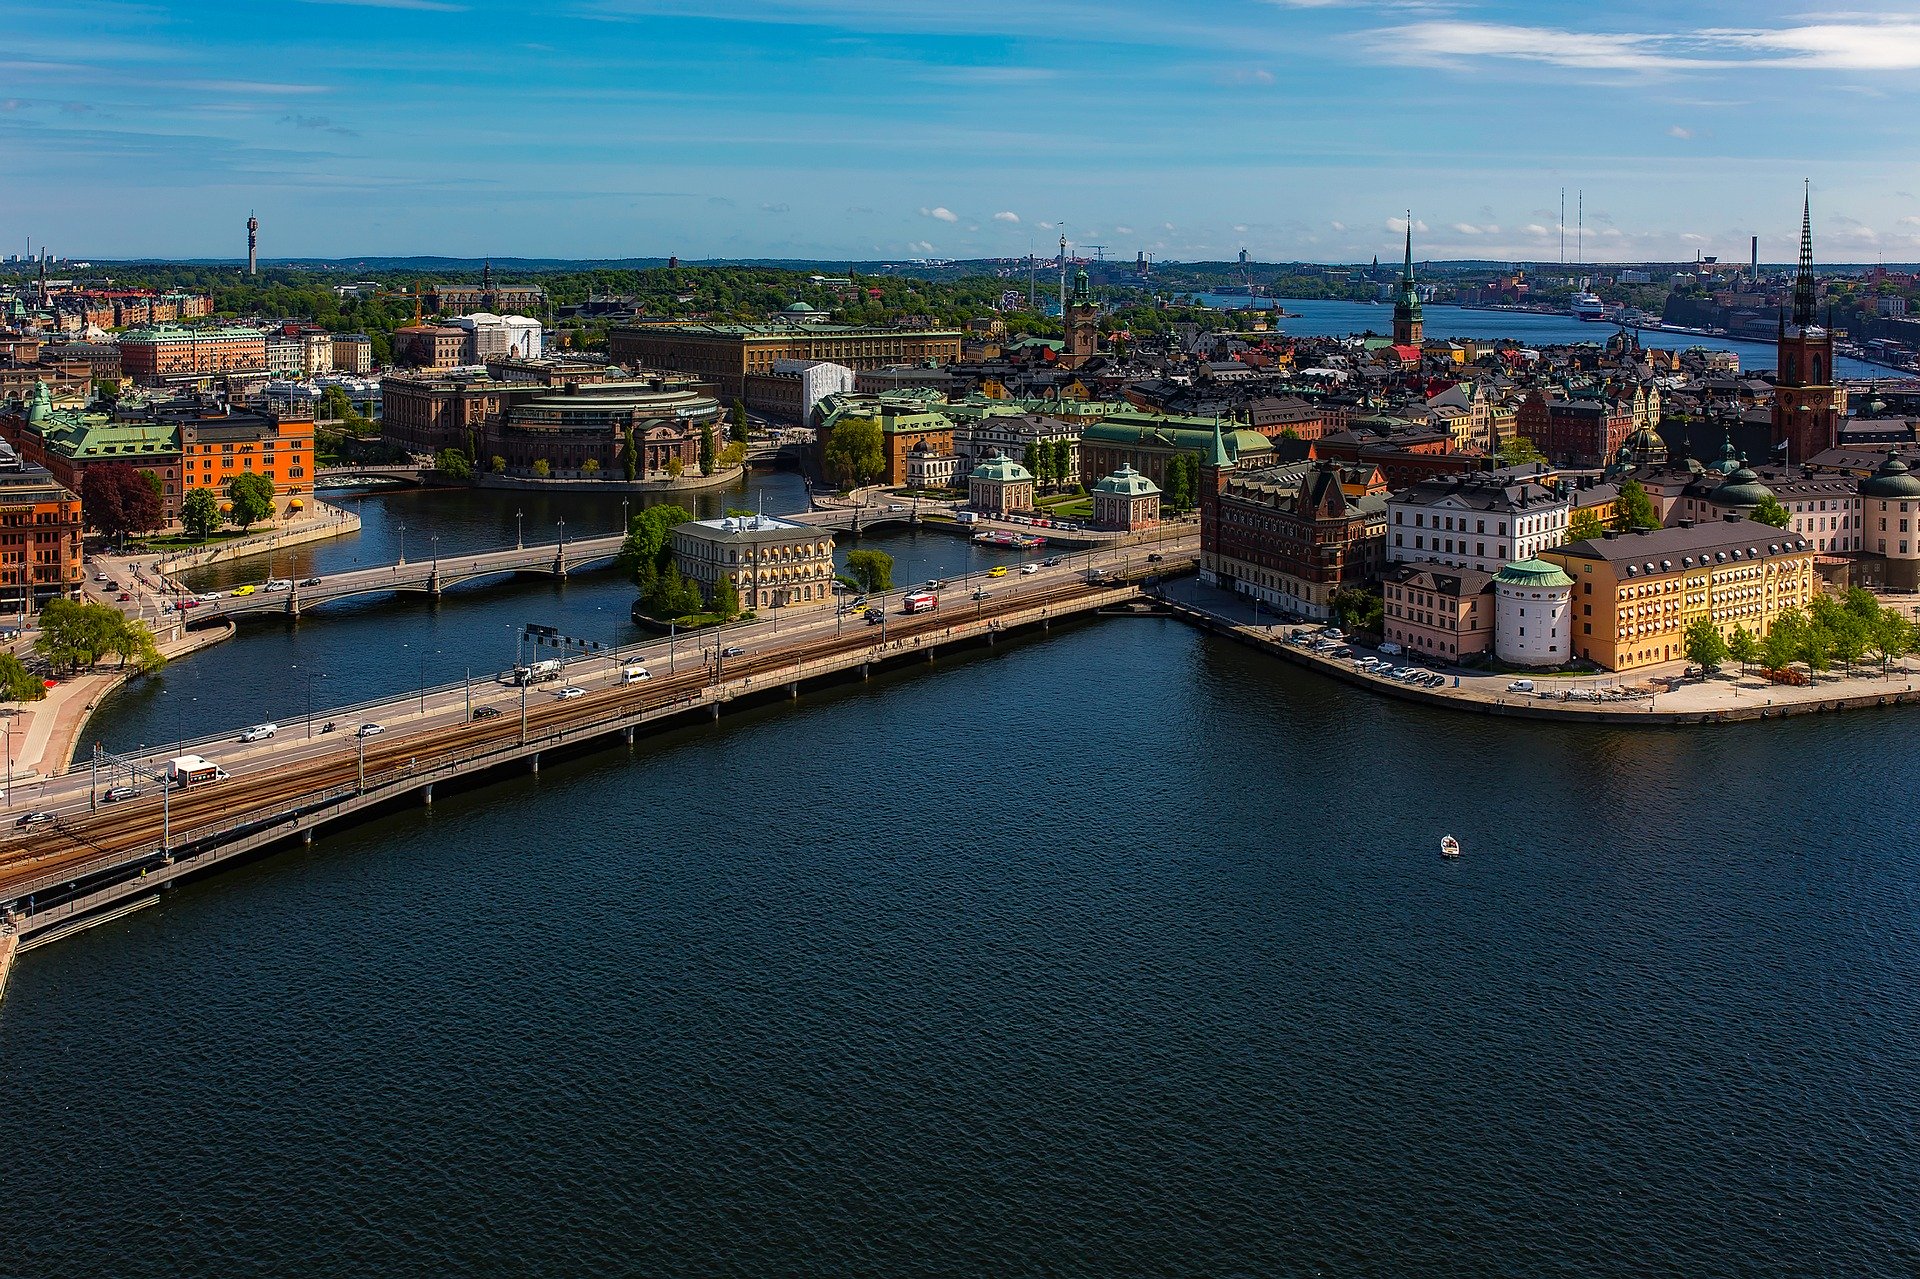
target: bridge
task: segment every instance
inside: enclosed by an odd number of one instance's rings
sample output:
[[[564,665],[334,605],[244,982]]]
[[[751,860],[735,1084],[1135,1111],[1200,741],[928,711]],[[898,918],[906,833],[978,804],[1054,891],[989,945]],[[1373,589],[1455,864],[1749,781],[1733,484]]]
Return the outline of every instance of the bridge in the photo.
[[[1057,567],[1000,583],[974,597],[953,596],[935,612],[904,614],[900,592],[878,598],[885,624],[867,624],[823,610],[730,627],[719,638],[684,637],[566,663],[563,699],[550,687],[457,683],[372,703],[326,711],[348,730],[328,732],[295,717],[275,739],[243,744],[231,733],[180,744],[179,753],[206,753],[224,770],[218,779],[184,790],[151,782],[173,750],[135,761],[99,754],[92,766],[46,782],[32,801],[46,819],[32,824],[0,823],[0,928],[12,927],[20,951],[153,903],[165,887],[249,853],[296,840],[311,843],[322,828],[403,803],[428,804],[441,792],[511,771],[538,771],[543,760],[635,741],[635,735],[775,700],[793,699],[813,684],[867,678],[883,668],[931,664],[958,651],[1137,602],[1142,569],[1129,571],[1118,552],[1096,555],[1085,571]],[[1188,538],[1164,569],[1190,572],[1196,543]],[[643,660],[653,677],[629,684],[622,671]],[[352,731],[360,723],[380,726],[366,735]]]
[[[325,481],[349,481],[359,479],[395,480],[421,485],[435,469],[431,462],[426,463],[345,465],[321,467],[315,473],[316,486]]]
[[[187,610],[182,619],[189,626],[249,615],[276,614],[297,617],[307,607],[357,596],[388,593],[416,593],[437,597],[449,587],[480,578],[514,574],[543,575],[564,579],[574,572],[611,565],[625,539],[618,533],[463,555],[450,554],[339,573],[299,582],[286,591],[271,592],[256,588],[250,595],[225,595]]]

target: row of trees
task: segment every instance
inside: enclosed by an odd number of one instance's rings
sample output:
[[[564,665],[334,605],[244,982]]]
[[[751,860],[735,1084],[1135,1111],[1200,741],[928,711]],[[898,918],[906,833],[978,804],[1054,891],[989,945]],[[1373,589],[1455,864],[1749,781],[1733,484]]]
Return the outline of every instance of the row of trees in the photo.
[[[40,615],[40,634],[35,643],[36,650],[56,671],[71,672],[93,667],[104,657],[117,656],[122,663],[149,673],[165,665],[150,628],[110,606],[61,598],[48,601]]]
[[[154,473],[123,462],[89,466],[81,483],[82,504],[89,527],[116,539],[157,530],[166,523],[162,480]],[[189,534],[201,540],[209,539],[228,519],[244,531],[254,523],[272,518],[276,488],[270,476],[251,472],[233,476],[224,490],[229,511],[221,510],[221,498],[211,489],[200,487],[188,490],[182,501],[181,522]],[[465,462],[455,449],[442,454],[444,468],[448,454]]]
[[[190,535],[201,541],[209,539],[229,520],[244,532],[254,523],[269,519],[274,513],[275,485],[270,477],[256,473],[243,473],[232,478],[227,485],[226,500],[230,509],[222,512],[220,500],[211,489],[200,487],[188,490],[182,501],[181,523]]]
[[[1063,488],[1068,482],[1072,467],[1073,443],[1064,437],[1048,440],[1035,440],[1026,445],[1022,463],[1033,476],[1037,489],[1043,490]]]
[[[1170,511],[1183,512],[1195,509],[1199,501],[1199,458],[1190,452],[1178,452],[1167,461],[1162,489],[1162,505]]]
[[[1684,646],[1687,659],[1710,673],[1730,659],[1740,661],[1743,674],[1756,664],[1770,671],[1786,671],[1798,663],[1805,665],[1809,676],[1832,669],[1836,661],[1849,670],[1870,653],[1884,671],[1889,663],[1915,650],[1920,637],[1911,621],[1898,610],[1881,606],[1872,592],[1852,587],[1841,601],[1821,595],[1804,611],[1795,609],[1782,612],[1762,636],[1739,626],[1725,639],[1707,618],[1698,619],[1685,631]]]

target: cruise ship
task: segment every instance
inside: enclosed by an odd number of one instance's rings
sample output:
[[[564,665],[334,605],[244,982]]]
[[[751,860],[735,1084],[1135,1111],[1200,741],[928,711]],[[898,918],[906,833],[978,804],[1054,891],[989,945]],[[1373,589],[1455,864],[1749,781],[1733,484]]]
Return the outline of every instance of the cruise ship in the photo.
[[[1608,311],[1602,300],[1596,295],[1590,292],[1582,292],[1573,297],[1570,307],[1570,313],[1575,317],[1584,321],[1598,322],[1608,319]]]

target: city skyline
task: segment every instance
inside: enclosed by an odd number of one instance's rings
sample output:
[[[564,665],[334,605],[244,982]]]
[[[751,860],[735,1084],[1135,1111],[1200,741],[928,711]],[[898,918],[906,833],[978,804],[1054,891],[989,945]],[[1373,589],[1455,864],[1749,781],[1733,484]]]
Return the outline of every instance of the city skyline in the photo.
[[[244,219],[259,214],[263,260],[399,255],[848,259],[1050,255],[1060,235],[1118,257],[1336,261],[1396,258],[1411,202],[1419,259],[1559,260],[1595,261],[1744,259],[1753,234],[1765,262],[1791,261],[1802,177],[1810,177],[1823,262],[1920,259],[1915,163],[1899,132],[1907,73],[1920,65],[1920,22],[1885,5],[1819,19],[1786,2],[1692,4],[1682,16],[1638,0],[1596,14],[1570,5],[1359,0],[1235,0],[1198,15],[1168,16],[1141,2],[1035,8],[988,0],[962,14],[868,0],[763,0],[720,15],[679,0],[578,0],[538,15],[488,0],[300,0],[278,7],[0,4],[12,27],[0,129],[16,158],[16,181],[0,200],[8,253],[31,241],[72,257],[244,257]],[[130,224],[103,191],[138,188],[145,216]]]

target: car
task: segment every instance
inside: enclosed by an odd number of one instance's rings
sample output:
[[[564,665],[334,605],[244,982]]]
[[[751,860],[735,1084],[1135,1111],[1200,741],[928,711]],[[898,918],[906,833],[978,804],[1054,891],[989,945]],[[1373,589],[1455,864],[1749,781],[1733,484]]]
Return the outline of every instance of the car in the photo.
[[[230,594],[235,597],[251,596],[256,590],[255,586],[248,584],[235,589]]]
[[[991,598],[990,593],[983,588],[977,588],[972,594],[972,598],[977,601],[984,600]]]
[[[486,720],[499,717],[502,713],[497,707],[482,706],[474,709],[470,718],[475,721]]]
[[[222,598],[221,594],[217,592],[203,592],[195,597],[199,602],[206,603],[211,603],[216,602]]]
[[[1507,691],[1523,693],[1535,691],[1535,685],[1532,679],[1523,679],[1512,680],[1507,687]]]
[[[201,600],[190,597],[182,599],[175,603],[164,607],[183,611],[201,606]]]
[[[1404,650],[1402,646],[1396,643],[1390,642],[1379,644],[1379,651],[1383,654],[1391,656],[1396,656],[1402,654]]]
[[[1063,561],[1062,556],[1055,556],[1051,556],[1042,561],[1044,567],[1058,567]]]
[[[379,735],[384,732],[384,727],[378,723],[368,722],[360,725],[356,731],[356,737],[367,738]]]
[[[584,696],[586,690],[575,686],[568,686],[556,691],[553,695],[559,700],[572,700]]]
[[[1446,676],[1437,673],[1428,677],[1425,681],[1426,685],[1431,688],[1438,688],[1444,686],[1446,682]]]
[[[1009,569],[1004,565],[999,565],[989,570],[987,575],[990,577],[998,578],[1008,575]]]
[[[119,602],[129,602],[133,600],[133,595],[129,592],[125,591],[121,591],[117,598]]]
[[[16,822],[16,827],[28,827],[37,825],[53,823],[57,820],[55,814],[49,812],[36,810],[23,814]]]
[[[277,733],[277,725],[273,723],[262,723],[249,728],[242,733],[239,739],[242,742],[255,742],[270,739]]]
[[[97,571],[93,580],[97,583],[105,583],[108,579],[108,575],[103,571]]]
[[[1039,565],[1029,561],[1021,566],[1020,571],[1021,575],[1033,575],[1038,573],[1039,569]]]
[[[865,615],[866,621],[868,625],[883,625],[885,621],[885,616],[884,612],[878,609],[869,609]]]
[[[744,648],[734,645],[725,646],[721,651],[721,656],[728,658],[742,657],[746,655],[746,651]]]
[[[926,580],[921,589],[928,591],[937,591],[941,589],[946,585],[942,579],[934,578]]]
[[[117,592],[121,590],[121,585],[115,580],[109,579],[104,582],[104,587],[107,592]]]
[[[115,803],[133,799],[138,797],[143,793],[139,787],[123,785],[110,788],[103,793],[102,798],[104,802]]]
[[[855,596],[851,603],[856,608],[865,606],[868,602],[868,598],[866,594],[862,593]]]
[[[316,575],[302,580],[300,586],[317,586],[322,584],[322,579]]]
[[[906,505],[902,504],[891,504],[888,508],[890,512],[900,512],[908,509]]]
[[[1160,553],[1150,553],[1147,557],[1148,563],[1157,563],[1164,561],[1164,556]]]
[[[265,583],[264,590],[271,593],[278,593],[290,591],[293,586],[292,581],[287,579],[274,579]]]

